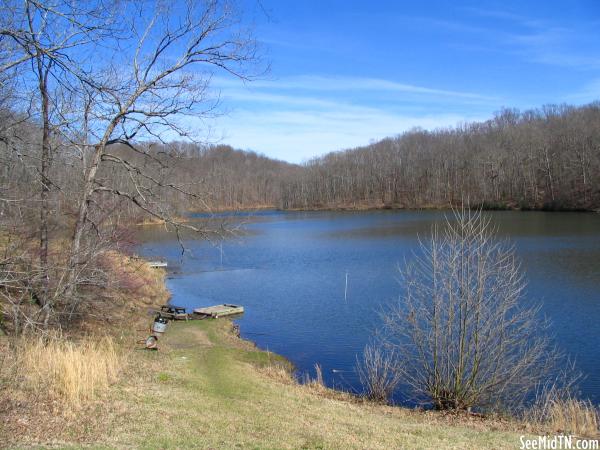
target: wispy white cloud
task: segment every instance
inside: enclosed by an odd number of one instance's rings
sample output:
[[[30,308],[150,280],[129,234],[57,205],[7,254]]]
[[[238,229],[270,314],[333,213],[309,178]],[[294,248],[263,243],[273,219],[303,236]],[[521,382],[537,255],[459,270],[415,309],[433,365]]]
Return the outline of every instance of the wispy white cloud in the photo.
[[[337,150],[365,145],[373,140],[396,135],[415,127],[430,129],[453,126],[462,121],[482,119],[473,113],[450,112],[447,107],[441,107],[434,102],[477,102],[486,104],[491,108],[498,103],[495,98],[475,93],[416,86],[379,79],[351,77],[297,76],[275,81],[258,81],[246,89],[234,80],[216,79],[217,86],[223,89],[223,97],[226,103],[231,106],[231,113],[216,120],[215,129],[223,133],[222,141],[239,148],[250,149],[278,158],[294,162],[301,162],[318,155]],[[394,102],[384,103],[369,101],[375,92],[383,95],[398,94]],[[350,95],[357,90],[366,92],[366,97]],[[425,109],[419,105],[424,102],[428,105]]]
[[[462,10],[480,17],[485,17],[503,20],[519,24],[525,27],[538,28],[542,27],[546,24],[542,20],[535,18],[528,17],[505,10],[493,9],[488,9],[472,7],[463,7]]]
[[[306,111],[294,112],[277,110],[258,113],[240,111],[222,119],[219,124],[221,129],[225,131],[223,141],[236,147],[254,150],[270,156],[293,162],[301,162],[328,152],[365,145],[372,141],[395,135],[415,127],[430,129],[452,126],[466,119],[462,115],[407,116],[380,111],[366,110],[362,113],[343,111]]]
[[[482,100],[498,100],[498,97],[483,95],[476,93],[442,89],[415,85],[377,78],[359,77],[329,77],[313,75],[298,76],[281,78],[276,80],[260,80],[251,82],[249,86],[254,89],[285,90],[320,91],[334,92],[345,91],[374,91],[400,93],[417,94],[429,96],[440,96],[458,98]],[[214,86],[224,88],[239,87],[239,81],[233,79],[219,78],[214,80]]]
[[[426,58],[426,68],[443,52],[444,61],[457,54],[457,66],[433,73],[412,69],[408,60],[406,72],[401,58],[377,58],[379,45],[372,41],[374,57],[370,59],[347,53],[350,45],[336,41],[336,28],[319,29],[316,25],[305,31],[295,29],[273,34],[267,43],[279,49],[285,55],[282,74],[304,66],[313,73],[258,80],[246,84],[235,78],[215,77],[211,84],[220,91],[224,106],[230,112],[212,123],[213,136],[223,136],[221,141],[240,148],[253,149],[273,157],[299,162],[327,152],[367,144],[374,139],[396,135],[414,127],[429,129],[452,126],[460,122],[486,119],[503,106],[528,108],[559,101],[588,102],[600,97],[600,79],[591,82],[572,94],[564,94],[570,87],[597,78],[600,67],[600,51],[596,45],[600,23],[583,20],[574,23],[559,17],[516,14],[508,10],[487,10],[462,7],[462,14],[440,17],[429,16],[419,17],[378,11],[372,21],[385,32],[389,26],[403,45],[396,48],[411,52],[410,44],[415,43],[414,59]],[[320,71],[319,57],[328,71],[335,71],[335,58],[341,56],[341,62],[352,61],[356,66],[341,64],[340,74],[329,76]],[[385,78],[384,73],[407,73],[422,77],[419,81]],[[555,74],[576,74],[557,83]],[[314,50],[310,55],[310,64],[305,64],[306,49]],[[389,45],[384,54],[394,54],[395,46]],[[529,69],[521,79],[518,70]],[[313,53],[332,52],[324,57]],[[360,71],[348,72],[359,65]],[[206,125],[197,123],[198,129]]]

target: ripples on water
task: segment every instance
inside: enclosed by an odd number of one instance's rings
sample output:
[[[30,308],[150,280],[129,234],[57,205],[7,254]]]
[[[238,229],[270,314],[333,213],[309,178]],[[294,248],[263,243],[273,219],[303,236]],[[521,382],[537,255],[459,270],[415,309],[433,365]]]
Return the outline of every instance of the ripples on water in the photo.
[[[315,363],[321,364],[327,384],[348,389],[357,389],[357,381],[353,369],[356,357],[380,322],[378,312],[389,303],[397,301],[399,292],[397,267],[417,249],[419,236],[427,238],[434,223],[443,223],[445,213],[436,211],[326,212],[288,212],[264,211],[254,215],[238,214],[228,219],[245,221],[243,236],[226,240],[222,245],[193,240],[186,240],[187,252],[182,256],[180,247],[174,237],[157,228],[147,228],[140,234],[142,255],[166,257],[175,271],[168,280],[173,303],[190,308],[222,303],[241,303],[247,311],[239,321],[243,337],[253,340],[261,347],[285,355],[294,363],[300,372],[313,372]],[[528,284],[525,301],[542,301],[544,314],[552,320],[557,344],[575,359],[578,367],[587,377],[581,386],[584,395],[600,403],[600,253],[600,213],[491,212],[491,216],[501,237],[510,238],[523,264]],[[347,273],[348,280],[347,298],[343,298]]]

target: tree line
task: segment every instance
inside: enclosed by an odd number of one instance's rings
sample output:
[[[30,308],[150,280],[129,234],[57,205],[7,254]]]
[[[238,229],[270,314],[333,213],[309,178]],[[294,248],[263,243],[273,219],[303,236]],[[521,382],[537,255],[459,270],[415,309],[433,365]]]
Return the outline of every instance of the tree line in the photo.
[[[298,165],[272,159],[254,152],[237,150],[227,145],[205,145],[187,142],[147,143],[137,144],[151,159],[145,162],[145,169],[158,179],[177,179],[191,196],[172,189],[154,189],[157,204],[170,213],[182,215],[187,211],[210,211],[272,207],[281,209],[441,208],[465,202],[488,209],[559,210],[596,210],[600,208],[600,102],[583,106],[551,105],[523,112],[513,109],[504,109],[488,121],[462,124],[456,127],[431,131],[414,129],[395,137],[387,138],[367,146],[330,153]],[[126,191],[135,188],[129,173],[115,169],[106,176]],[[141,159],[130,149],[120,146],[114,151],[130,160]],[[130,203],[124,217],[140,217],[146,212]],[[61,165],[65,171],[69,165]]]
[[[365,147],[331,153],[307,162],[295,177],[287,178],[281,188],[280,207],[286,208],[371,207],[445,207],[465,201],[491,209],[515,208],[528,209],[600,209],[600,102],[580,107],[552,105],[522,112],[512,109],[503,110],[488,121],[463,124],[453,128],[430,131],[415,129],[393,138],[385,139]]]

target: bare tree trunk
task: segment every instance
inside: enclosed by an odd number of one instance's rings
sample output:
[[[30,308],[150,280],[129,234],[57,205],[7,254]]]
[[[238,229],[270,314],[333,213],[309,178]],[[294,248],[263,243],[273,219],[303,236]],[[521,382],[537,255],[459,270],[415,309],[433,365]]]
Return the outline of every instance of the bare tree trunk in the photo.
[[[553,178],[551,165],[550,158],[547,145],[544,148],[545,167],[549,185],[551,197],[551,200],[554,201],[555,199],[554,184],[554,180]]]
[[[95,190],[95,185],[96,175],[99,168],[105,146],[114,129],[117,118],[109,126],[102,141],[95,145],[89,168],[87,170],[81,198],[79,200],[79,208],[71,245],[69,264],[69,273],[67,281],[67,286],[65,295],[70,302],[74,292],[80,253],[81,253],[81,244],[86,222],[88,217],[90,200]]]
[[[40,55],[37,56],[37,68],[39,80],[39,90],[41,98],[42,131],[40,176],[41,180],[40,205],[40,226],[39,235],[40,253],[39,258],[42,277],[42,291],[39,300],[40,305],[44,310],[43,329],[47,330],[51,312],[51,306],[49,300],[49,270],[48,259],[49,235],[48,237],[50,205],[49,206],[50,183],[49,173],[51,162],[51,155],[49,107],[48,78],[49,68],[44,68]]]

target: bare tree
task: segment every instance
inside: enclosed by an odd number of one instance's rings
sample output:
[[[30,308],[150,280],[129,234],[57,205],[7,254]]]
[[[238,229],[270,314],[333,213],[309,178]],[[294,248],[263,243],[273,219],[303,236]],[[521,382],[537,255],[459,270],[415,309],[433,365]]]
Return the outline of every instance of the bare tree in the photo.
[[[527,305],[522,296],[525,284],[521,270],[511,247],[495,238],[490,222],[481,212],[462,209],[454,213],[454,220],[447,220],[445,232],[434,231],[429,241],[421,243],[421,253],[403,271],[403,294],[398,304],[386,315],[385,332],[385,343],[399,355],[400,361],[397,365],[403,381],[412,388],[417,398],[439,409],[455,409],[511,407],[522,402],[549,373],[559,356],[551,345],[547,335],[547,323],[538,317],[538,307]]]
[[[93,197],[106,193],[124,198],[149,214],[174,226],[177,231],[181,227],[201,233],[206,231],[177,221],[154,200],[160,189],[168,189],[190,196],[196,195],[183,184],[155,176],[142,165],[136,163],[134,155],[165,168],[164,163],[152,156],[147,147],[139,145],[135,140],[152,138],[164,143],[164,138],[191,137],[189,130],[181,120],[186,116],[205,117],[215,106],[215,99],[207,92],[213,70],[221,70],[242,79],[250,78],[248,68],[256,59],[256,46],[250,35],[239,29],[235,9],[227,1],[209,0],[202,2],[163,2],[155,4],[153,14],[145,7],[144,15],[147,19],[134,23],[135,46],[105,71],[103,81],[92,83],[99,96],[92,110],[93,114],[84,145],[92,150],[85,176],[71,247],[71,279],[76,274],[82,238],[90,217],[90,207]],[[131,182],[130,190],[122,190],[99,178],[100,170],[105,165],[115,165],[127,174]],[[124,146],[127,152],[121,154],[109,153],[108,148],[116,145]],[[121,71],[125,57],[128,70]]]
[[[40,129],[39,152],[35,155],[38,162],[36,169],[37,177],[36,181],[40,186],[39,209],[39,267],[42,272],[41,287],[34,298],[45,311],[44,323],[46,327],[51,314],[49,262],[49,225],[51,210],[51,190],[57,186],[50,176],[53,155],[60,139],[61,128],[65,127],[60,93],[71,91],[74,80],[81,79],[86,76],[84,63],[81,57],[74,59],[74,55],[86,54],[86,47],[106,37],[108,32],[116,35],[116,28],[112,28],[114,11],[101,2],[76,2],[68,0],[56,0],[45,2],[30,0],[20,2],[5,0],[0,6],[3,19],[0,23],[0,39],[6,52],[0,59],[0,72],[4,75],[12,73],[19,77],[20,93],[19,98],[27,104],[15,105],[27,108],[27,116],[38,122]]]
[[[16,84],[21,100],[11,108],[28,117],[27,123],[38,131],[30,136],[20,134],[14,146],[4,131],[17,128],[14,124],[2,128],[2,142],[9,162],[27,160],[33,170],[31,179],[40,187],[39,202],[26,204],[29,210],[38,212],[39,262],[35,270],[41,274],[27,287],[43,312],[42,327],[47,329],[51,315],[71,316],[81,298],[77,294],[79,284],[87,284],[99,247],[114,231],[116,217],[125,203],[172,225],[176,231],[185,227],[206,236],[216,231],[181,223],[174,218],[173,208],[161,198],[168,192],[202,201],[202,193],[193,188],[194,181],[180,179],[174,168],[179,153],[155,152],[152,145],[183,138],[192,141],[203,132],[189,118],[202,119],[211,118],[219,100],[209,87],[214,73],[220,72],[246,80],[259,73],[255,42],[240,17],[233,1],[224,0],[139,2],[135,0],[88,2],[57,0],[46,2],[5,0],[0,5],[3,16],[0,22],[0,46],[8,52],[0,56],[0,72],[4,81],[12,70],[20,79]],[[52,214],[73,230],[69,244],[50,261],[50,218]],[[67,211],[58,214],[58,204],[68,204]]]

